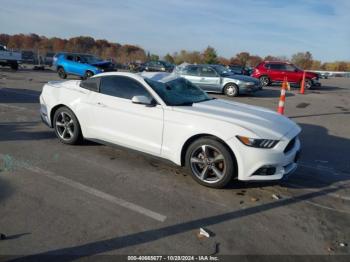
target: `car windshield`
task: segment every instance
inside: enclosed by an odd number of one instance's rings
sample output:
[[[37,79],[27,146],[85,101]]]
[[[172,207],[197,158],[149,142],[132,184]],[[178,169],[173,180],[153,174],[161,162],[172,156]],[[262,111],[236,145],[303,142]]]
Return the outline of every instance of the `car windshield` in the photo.
[[[206,93],[196,86],[187,80],[183,78],[177,78],[163,83],[163,82],[156,81],[146,78],[144,79],[162,99],[167,105],[172,106],[189,106],[194,103],[205,102],[203,101],[213,100]]]
[[[230,74],[230,71],[228,69],[221,65],[217,65],[213,66],[215,70],[216,70],[219,75],[225,75]]]
[[[83,63],[92,64],[97,63],[101,61],[102,60],[94,56],[90,55],[83,55],[85,56],[81,56],[81,60]]]

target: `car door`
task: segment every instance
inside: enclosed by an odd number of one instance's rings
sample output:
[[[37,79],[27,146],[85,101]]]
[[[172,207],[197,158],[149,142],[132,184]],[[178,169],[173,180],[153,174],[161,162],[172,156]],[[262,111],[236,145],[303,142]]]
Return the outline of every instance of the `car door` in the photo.
[[[219,75],[212,67],[208,66],[202,66],[199,68],[200,76],[200,87],[204,90],[206,91],[221,92],[220,81],[220,77]]]
[[[272,64],[268,64],[268,75],[271,80],[275,82],[283,81],[283,80],[285,76],[284,65],[279,63],[270,63]]]
[[[66,72],[67,73],[71,74],[75,74],[75,64],[74,59],[75,61],[74,55],[71,54],[67,54],[65,57],[64,62],[64,69]]]
[[[93,121],[90,126],[90,133],[95,133],[95,138],[101,140],[124,146],[155,155],[160,155],[162,141],[163,123],[163,107],[157,104],[153,106],[148,106],[132,103],[132,96],[143,96],[152,97],[144,86],[136,80],[125,76],[102,76],[100,83],[100,93],[95,93],[91,100],[91,113],[93,116]]]
[[[289,64],[285,64],[287,65],[284,65],[285,74],[287,78],[288,82],[297,83],[300,81],[300,73],[298,69],[294,66]]]

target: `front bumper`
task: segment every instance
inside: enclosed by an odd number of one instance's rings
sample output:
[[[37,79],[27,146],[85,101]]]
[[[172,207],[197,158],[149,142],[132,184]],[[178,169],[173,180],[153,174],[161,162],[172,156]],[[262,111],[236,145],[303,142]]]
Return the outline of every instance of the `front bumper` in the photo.
[[[282,138],[278,144],[273,149],[262,149],[249,147],[244,145],[236,138],[232,138],[227,142],[235,154],[237,160],[238,170],[238,179],[245,181],[279,180],[291,174],[296,170],[298,165],[297,162],[300,154],[301,148],[300,140],[297,136],[299,131],[294,130]],[[284,152],[287,146],[292,141],[290,140],[295,139],[292,147],[288,147],[288,151]],[[258,172],[265,169],[269,169],[273,171],[268,174],[265,172]]]
[[[42,122],[46,125],[51,128],[52,127],[50,119],[49,119],[47,107],[41,95],[40,97],[40,115]]]
[[[252,93],[257,91],[261,89],[259,85],[252,85],[242,84],[240,85],[239,86],[239,92],[242,94]]]
[[[312,79],[312,85],[315,86],[321,86],[321,82],[320,84],[319,79]]]

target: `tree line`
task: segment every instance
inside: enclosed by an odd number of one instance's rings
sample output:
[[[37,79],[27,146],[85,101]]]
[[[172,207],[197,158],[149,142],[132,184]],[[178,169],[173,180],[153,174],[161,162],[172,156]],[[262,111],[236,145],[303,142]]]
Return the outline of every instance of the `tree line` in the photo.
[[[159,56],[155,54],[146,53],[144,49],[138,46],[134,45],[114,43],[103,39],[97,39],[87,36],[79,36],[68,39],[64,39],[56,37],[49,38],[35,34],[18,34],[12,35],[4,34],[0,34],[0,44],[6,45],[9,49],[26,50],[30,50],[42,54],[49,52],[60,52],[64,51],[69,52],[90,53],[95,55],[104,59],[112,59],[120,63],[124,64],[138,61],[143,62],[151,60],[158,60]],[[316,70],[339,71],[350,71],[350,61],[339,61],[323,63],[319,60],[314,59],[310,52],[300,52],[293,55],[289,58],[285,56],[274,56],[270,55],[263,57],[245,52],[241,52],[229,58],[218,56],[217,52],[214,47],[208,46],[204,51],[190,51],[184,50],[170,54],[166,54],[163,59],[171,63],[180,64],[184,62],[201,64],[204,63],[208,64],[239,65],[247,67],[254,67],[264,60],[275,61],[289,61],[303,69]]]

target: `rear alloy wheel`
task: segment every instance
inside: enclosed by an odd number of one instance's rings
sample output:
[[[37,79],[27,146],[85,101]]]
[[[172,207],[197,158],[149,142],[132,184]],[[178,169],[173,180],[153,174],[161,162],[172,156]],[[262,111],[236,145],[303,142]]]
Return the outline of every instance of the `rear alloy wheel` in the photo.
[[[222,188],[226,186],[233,178],[235,172],[234,161],[229,151],[223,144],[216,140],[209,138],[201,138],[191,144],[186,153],[186,165],[191,172],[193,178],[199,183],[206,186],[216,188]]]
[[[65,68],[59,67],[57,73],[58,71],[58,76],[62,79],[66,79],[67,77],[67,75],[64,69]]]
[[[66,107],[60,107],[55,113],[53,121],[54,125],[54,129],[57,136],[60,140],[62,142],[66,144],[76,144],[80,141],[81,137],[81,132],[79,123],[77,119],[72,111]]]
[[[270,81],[268,77],[266,76],[262,76],[259,78],[261,87],[265,87],[269,85],[270,83]]]
[[[224,91],[225,95],[229,96],[230,97],[235,97],[239,95],[239,90],[238,86],[232,83],[227,84],[224,88]]]

